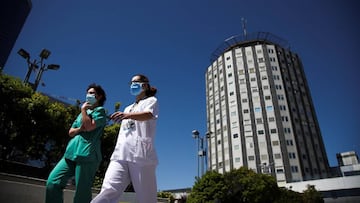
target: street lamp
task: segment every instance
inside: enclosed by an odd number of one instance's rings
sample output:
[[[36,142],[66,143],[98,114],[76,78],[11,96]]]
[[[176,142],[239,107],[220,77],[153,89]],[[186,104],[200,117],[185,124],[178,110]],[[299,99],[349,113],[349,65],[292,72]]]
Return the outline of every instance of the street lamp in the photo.
[[[58,70],[60,67],[60,65],[54,64],[47,65],[47,66],[43,63],[44,59],[46,59],[50,56],[51,52],[49,50],[45,49],[43,49],[39,55],[40,59],[40,61],[37,61],[35,58],[32,62],[30,59],[30,55],[26,50],[22,49],[20,49],[17,53],[25,59],[26,59],[28,66],[28,70],[24,80],[25,85],[26,84],[30,84],[32,87],[34,91],[36,91],[42,76],[43,72],[50,69],[51,70]],[[37,74],[35,82],[33,84],[29,82],[29,77],[30,79],[31,72],[37,70],[39,67],[40,64],[40,69],[38,73]]]
[[[192,133],[192,137],[197,140],[198,145],[197,154],[198,159],[197,160],[197,168],[198,176],[196,177],[200,178],[204,173],[204,169],[207,170],[207,152],[207,139],[204,146],[204,138],[210,138],[210,136],[211,132],[207,132],[205,135],[205,137],[200,136],[200,135],[199,131],[195,130],[193,130]]]

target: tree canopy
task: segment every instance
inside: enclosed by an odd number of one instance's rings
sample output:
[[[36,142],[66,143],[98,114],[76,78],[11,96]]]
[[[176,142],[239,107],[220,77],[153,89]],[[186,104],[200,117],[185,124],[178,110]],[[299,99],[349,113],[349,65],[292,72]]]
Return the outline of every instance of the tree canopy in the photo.
[[[290,202],[299,203],[303,203],[308,202],[319,203],[323,202],[321,195],[314,187],[309,187],[303,194],[283,188],[279,188],[277,185],[276,179],[270,175],[266,174],[261,174],[255,173],[253,170],[242,167],[223,174],[213,171],[208,171],[205,175],[198,179],[196,181],[192,189],[191,193],[188,197],[187,202],[192,203],[221,203],[269,203],[267,202],[284,203]]]
[[[19,79],[0,73],[0,119],[0,156],[2,160],[6,160],[26,163],[30,160],[37,160],[45,165],[40,167],[47,168],[49,172],[62,156],[69,140],[68,131],[76,117],[80,112],[79,104],[67,105],[51,100],[49,97],[38,92],[34,92],[30,86],[26,85]],[[108,161],[113,150],[120,125],[108,123],[104,131],[102,142],[103,162],[99,168],[97,181],[101,182],[109,161]],[[115,110],[119,110],[120,104],[119,102],[115,104]]]

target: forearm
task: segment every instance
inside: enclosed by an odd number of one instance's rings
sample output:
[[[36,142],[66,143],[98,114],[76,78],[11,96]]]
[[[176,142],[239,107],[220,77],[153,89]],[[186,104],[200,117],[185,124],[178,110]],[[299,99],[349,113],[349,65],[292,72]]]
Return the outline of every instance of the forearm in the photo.
[[[89,131],[93,120],[91,118],[87,113],[85,109],[83,109],[81,110],[82,118],[82,124],[83,128],[87,131]]]
[[[73,137],[83,131],[84,130],[80,127],[78,128],[70,128],[69,133],[68,133],[70,137]]]
[[[145,121],[151,119],[153,116],[151,112],[132,112],[130,113],[126,113],[126,116],[124,116],[128,119],[131,119],[141,121]]]

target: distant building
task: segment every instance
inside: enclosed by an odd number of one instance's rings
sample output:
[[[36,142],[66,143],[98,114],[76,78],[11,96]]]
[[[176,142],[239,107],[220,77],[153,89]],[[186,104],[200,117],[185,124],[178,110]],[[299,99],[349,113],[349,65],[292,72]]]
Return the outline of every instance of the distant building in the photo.
[[[28,16],[32,8],[31,0],[1,0],[0,3],[0,70],[4,67],[7,60],[15,43]]]
[[[322,195],[326,203],[335,202],[360,202],[360,165],[358,161],[358,157],[355,151],[339,153],[337,155],[339,166],[333,168],[338,168],[337,172],[336,177],[329,178],[316,180],[304,181],[300,182],[288,183],[284,186],[288,189],[298,192],[302,192],[307,189],[307,186],[310,185],[314,186],[317,191],[321,192]]]
[[[245,166],[259,173],[268,173],[275,177],[280,187],[288,183],[327,178],[331,175],[326,152],[315,110],[301,60],[297,54],[290,50],[286,41],[270,33],[259,32],[248,35],[239,35],[228,38],[211,56],[211,64],[205,73],[206,90],[207,126],[212,133],[208,139],[208,169],[222,173]]]
[[[350,151],[348,152],[338,153],[337,156],[337,158],[341,174],[341,176],[345,176],[360,175],[360,166],[358,156],[355,151]]]

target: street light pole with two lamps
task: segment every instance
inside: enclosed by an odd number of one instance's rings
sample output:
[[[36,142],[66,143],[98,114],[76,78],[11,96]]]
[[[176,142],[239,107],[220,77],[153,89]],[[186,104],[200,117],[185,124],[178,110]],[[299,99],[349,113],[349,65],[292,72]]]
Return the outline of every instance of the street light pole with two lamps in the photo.
[[[26,50],[22,49],[20,49],[17,53],[25,59],[26,59],[28,66],[28,70],[24,80],[25,85],[26,84],[30,84],[34,91],[36,91],[42,76],[43,72],[50,69],[51,70],[58,70],[60,67],[60,65],[54,64],[50,64],[46,66],[43,62],[44,62],[44,59],[47,59],[51,53],[49,50],[45,49],[42,50],[39,56],[40,56],[40,61],[37,61],[35,58],[32,62],[30,59],[30,55]],[[34,83],[30,83],[29,80],[32,71],[33,71],[37,70],[39,67],[40,64],[40,69],[38,72]]]
[[[204,170],[207,171],[207,140],[205,140],[205,144],[204,146],[204,141],[205,137],[206,139],[210,138],[210,136],[211,132],[207,132],[204,137],[200,136],[200,135],[199,131],[195,130],[193,130],[192,133],[192,137],[197,140],[198,149],[197,150],[197,174],[198,172],[197,178],[199,178],[204,174]]]

